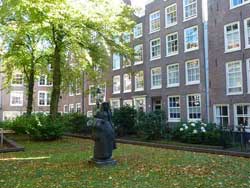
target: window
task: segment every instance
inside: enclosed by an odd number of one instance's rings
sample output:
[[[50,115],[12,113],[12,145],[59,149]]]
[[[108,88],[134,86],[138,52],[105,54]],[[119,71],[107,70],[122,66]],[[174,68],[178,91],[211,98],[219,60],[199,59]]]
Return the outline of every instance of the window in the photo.
[[[160,38],[152,40],[150,42],[150,56],[151,60],[159,59],[161,56],[161,43]]]
[[[93,117],[93,111],[87,111],[87,117],[90,117],[88,118]]]
[[[77,103],[76,106],[76,112],[79,113],[81,112],[81,103]]]
[[[113,79],[113,93],[116,94],[120,93],[120,76],[118,75],[116,76],[114,76]]]
[[[177,33],[173,33],[166,36],[166,42],[167,48],[166,46],[167,52],[166,51],[167,56],[170,56],[178,54],[178,33],[176,32]]]
[[[236,51],[241,49],[240,34],[240,27],[239,22],[235,22],[224,26],[224,30],[225,44],[225,52],[231,52]]]
[[[245,46],[246,48],[250,48],[250,18],[249,18],[244,21],[245,29]]]
[[[220,125],[224,127],[228,127],[229,125],[229,106],[227,105],[216,105],[214,108],[214,116],[216,125]]]
[[[193,26],[195,27],[191,27],[184,30],[185,50],[185,52],[187,52],[199,49],[199,41],[198,37],[199,39],[198,32],[198,26]]]
[[[152,33],[160,30],[160,11],[157,11],[151,14],[150,15],[150,33]]]
[[[142,71],[138,71],[140,72],[135,73],[135,91],[143,91],[144,89],[144,72]]]
[[[133,105],[133,101],[129,99],[130,100],[124,100],[123,102],[123,106],[128,106],[132,107]]]
[[[236,62],[231,62],[226,64],[226,72],[227,92],[228,95],[241,94],[243,93],[242,74],[242,65],[241,61],[234,61]]]
[[[143,33],[143,25],[144,24],[140,23],[136,25],[135,24],[134,33],[134,38],[136,39],[142,37]]]
[[[96,90],[95,86],[91,85],[90,87],[89,85],[89,105],[95,105],[96,103]]]
[[[250,0],[230,0],[230,6],[231,8],[235,8],[248,3],[250,2]]]
[[[112,99],[110,100],[111,108],[112,110],[117,109],[121,108],[120,107],[120,99]]]
[[[23,77],[22,73],[15,73],[12,78],[12,84],[10,85],[15,86],[22,86],[23,84]]]
[[[125,33],[122,35],[124,43],[125,42],[126,43],[130,43],[130,38],[131,40],[130,33],[126,33],[128,32]]]
[[[165,21],[166,27],[169,27],[177,24],[177,7],[176,2],[175,4],[171,5],[167,7],[166,6],[165,13]]]
[[[125,68],[131,66],[131,61],[128,57],[124,56],[123,57],[123,68]]]
[[[197,17],[197,0],[183,0],[183,5],[184,17],[184,21],[190,20],[191,19]]]
[[[145,97],[135,97],[134,100],[134,106],[136,110],[140,111],[144,111],[145,113],[146,109],[146,101]]]
[[[200,69],[199,60],[193,60],[186,62],[186,84],[188,85],[199,84],[200,82]]]
[[[168,99],[168,118],[170,122],[176,122],[180,121],[180,97],[178,96],[169,96]]]
[[[23,114],[19,111],[3,111],[3,121],[16,119],[16,117],[20,116]]]
[[[52,82],[49,80],[48,76],[44,75],[42,75],[39,77],[38,86],[52,86]]]
[[[50,93],[47,91],[39,91],[38,94],[38,106],[49,106],[50,104]]]
[[[23,91],[12,91],[10,94],[10,106],[23,106]]]
[[[74,104],[69,104],[69,113],[74,113]]]
[[[248,92],[250,95],[250,59],[248,59],[247,62],[247,80]]]
[[[124,90],[123,88],[124,92],[124,93],[129,92],[131,92],[132,87],[131,84],[131,75],[129,74],[124,74],[123,79],[124,83],[123,81]]]
[[[135,59],[134,65],[142,64],[143,62],[143,46],[141,43],[140,45],[136,45],[134,48],[135,54],[136,52]]]
[[[69,96],[74,96],[74,87],[72,83],[70,86],[69,84]]]
[[[159,67],[155,67],[157,68],[152,68],[151,71],[151,89],[157,89],[161,88],[162,84],[161,81],[162,83],[161,78],[161,68]]]
[[[238,104],[236,105],[235,106],[235,125],[237,126],[241,125],[248,126],[249,128],[250,124],[250,104]]]
[[[89,105],[94,105],[96,104],[97,96],[97,91],[99,88],[99,95],[98,95],[100,100],[103,101],[107,100],[106,99],[106,88],[105,84],[101,85],[98,85],[96,88],[94,85],[90,85],[89,88],[89,92],[88,90],[89,96]]]
[[[113,54],[113,70],[116,70],[120,69],[120,60],[121,62],[120,55],[118,54]]]
[[[64,105],[64,113],[68,113],[69,111],[68,105]]]
[[[167,87],[176,87],[180,85],[179,70],[179,64],[175,64],[171,65],[168,65],[167,68]]]
[[[187,96],[187,102],[188,110],[187,108],[188,114],[188,120],[194,121],[198,121],[201,120],[201,99],[200,95],[198,95],[194,94],[196,95],[191,95]]]

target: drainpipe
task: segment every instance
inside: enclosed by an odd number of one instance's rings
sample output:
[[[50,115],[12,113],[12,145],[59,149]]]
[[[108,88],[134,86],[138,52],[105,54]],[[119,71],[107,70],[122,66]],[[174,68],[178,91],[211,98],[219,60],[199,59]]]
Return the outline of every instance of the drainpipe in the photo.
[[[205,73],[205,86],[206,106],[206,110],[207,120],[209,124],[210,122],[210,99],[209,82],[209,66],[208,43],[208,0],[202,0],[202,7],[203,21],[203,25],[204,31],[203,29],[204,39],[204,51]]]

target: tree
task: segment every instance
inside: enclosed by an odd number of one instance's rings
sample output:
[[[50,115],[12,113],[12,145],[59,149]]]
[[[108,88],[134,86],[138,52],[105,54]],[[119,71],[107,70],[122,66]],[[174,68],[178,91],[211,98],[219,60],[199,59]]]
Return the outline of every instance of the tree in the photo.
[[[32,114],[33,103],[34,85],[36,77],[41,71],[44,64],[46,64],[45,57],[46,59],[46,53],[43,47],[42,50],[43,43],[42,34],[39,26],[29,18],[33,15],[23,9],[19,10],[15,7],[15,12],[13,13],[7,3],[7,1],[4,1],[1,7],[0,12],[0,27],[1,27],[0,31],[4,46],[3,53],[1,53],[1,57],[3,61],[3,65],[6,78],[6,87],[11,81],[13,76],[13,72],[17,71],[21,71],[24,76],[25,85],[27,89],[28,102],[27,105],[27,114]]]
[[[87,72],[88,76],[96,80],[99,78],[95,68],[105,69],[109,63],[111,52],[117,52],[126,55],[126,57],[133,57],[133,51],[128,44],[122,41],[116,42],[117,37],[121,36],[125,32],[130,32],[135,24],[132,20],[133,10],[128,6],[116,0],[35,0],[19,0],[17,4],[15,0],[6,0],[2,2],[11,10],[10,14],[15,16],[20,14],[21,17],[26,17],[22,12],[30,12],[29,20],[39,25],[43,37],[47,42],[46,49],[50,51],[53,79],[53,85],[51,99],[50,112],[53,118],[57,115],[58,105],[62,89],[68,86],[68,81],[72,82],[81,75],[83,71]],[[67,56],[68,52],[73,53],[73,66],[67,63]],[[69,75],[71,76],[69,80]]]

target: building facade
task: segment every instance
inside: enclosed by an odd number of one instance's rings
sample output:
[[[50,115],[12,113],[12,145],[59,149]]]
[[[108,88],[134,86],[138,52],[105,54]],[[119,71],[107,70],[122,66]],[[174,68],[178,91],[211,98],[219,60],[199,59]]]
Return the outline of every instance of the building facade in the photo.
[[[238,125],[243,124],[250,126],[250,8],[250,0],[156,0],[146,5],[144,16],[135,18],[136,25],[131,35],[126,34],[122,37],[135,49],[136,54],[134,63],[118,54],[113,54],[111,58],[111,67],[106,78],[106,84],[98,86],[105,101],[109,101],[113,109],[126,105],[130,105],[145,111],[151,111],[159,109],[166,111],[167,122],[194,121],[200,121],[213,122],[234,128]],[[86,78],[84,83],[76,90],[69,89],[68,93],[62,95],[59,108],[62,113],[81,112],[91,116],[96,104],[96,89]],[[9,108],[12,112],[21,112],[25,110],[19,106],[11,107],[11,98],[19,92],[19,87],[14,83],[16,93],[10,93],[2,92],[2,114]],[[46,92],[49,87],[43,88],[38,84],[36,88],[35,111],[48,110],[39,104],[40,99],[46,98],[46,94],[41,92]],[[25,99],[22,104],[25,106]]]

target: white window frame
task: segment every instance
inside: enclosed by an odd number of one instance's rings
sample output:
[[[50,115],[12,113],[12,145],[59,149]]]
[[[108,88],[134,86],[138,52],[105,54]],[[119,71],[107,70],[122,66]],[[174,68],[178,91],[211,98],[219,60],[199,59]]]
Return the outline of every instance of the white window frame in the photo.
[[[70,113],[74,113],[75,111],[75,109],[74,104],[69,104],[69,113]],[[73,111],[71,112],[71,109],[73,109]]]
[[[143,24],[141,23],[137,23],[139,24],[136,24],[133,31],[134,31],[134,39],[137,39],[143,36]],[[137,31],[140,30],[139,32]],[[138,34],[139,33],[141,34]]]
[[[250,17],[244,20],[244,26],[245,40],[245,47],[246,49],[250,48],[250,43],[249,39],[250,37],[250,33],[248,33],[248,29],[247,24],[248,20],[250,23]]]
[[[161,89],[162,87],[162,74],[161,67],[155,67],[151,69],[151,90],[154,89]],[[160,72],[160,77],[161,81],[160,79],[160,85],[158,86],[154,86],[153,83],[153,72],[154,70],[158,70],[159,68]]]
[[[11,91],[10,96],[10,106],[19,106],[19,107],[23,106],[23,104],[24,92],[22,91]],[[20,97],[20,104],[13,104],[13,97]]]
[[[110,105],[112,110],[117,109],[119,109],[121,106],[121,102],[120,98],[113,98],[111,99],[110,100]],[[113,106],[113,102],[117,102],[118,106],[119,107],[115,108]]]
[[[150,40],[150,61],[156,60],[161,58],[161,39],[159,38],[154,39]],[[155,47],[157,46],[152,46],[152,43],[156,41],[159,41],[159,50],[160,48],[159,52],[160,52],[158,56],[154,57],[152,55],[152,51],[153,53],[152,48]]]
[[[113,94],[120,94],[121,92],[121,76],[119,75],[114,75],[116,76],[113,76],[112,81],[112,85],[113,87],[112,86],[113,90]],[[118,79],[119,77],[119,83],[118,81],[119,85],[119,90],[115,91],[115,89],[114,85],[115,87],[114,82],[115,78],[117,78]]]
[[[129,105],[127,106],[133,107],[133,100],[131,99],[126,99],[128,100],[123,100],[123,106]]]
[[[186,5],[185,4],[185,0],[183,0],[183,20],[184,22],[192,19],[197,18],[198,14],[198,5],[197,0],[194,0],[196,1],[190,4]],[[186,17],[186,11],[185,7],[190,6],[192,4],[196,4],[196,15],[193,15],[189,17]]]
[[[166,36],[166,56],[168,57],[176,55],[179,53],[179,43],[178,32],[174,32],[176,33],[171,33],[167,35]],[[170,53],[169,50],[169,44],[170,40],[169,42],[168,37],[172,36],[175,35],[177,36],[176,40],[177,40],[177,51],[173,52]],[[176,41],[175,40],[170,41],[172,42]]]
[[[181,119],[181,97],[178,95],[174,96],[168,96],[168,121],[171,122],[180,122]],[[180,118],[171,118],[170,115],[170,110],[171,108],[175,109],[179,109],[180,117]],[[179,98],[179,107],[170,107],[170,98]]]
[[[134,47],[135,53],[137,53],[137,47],[139,50],[139,47],[142,51],[141,50],[142,60],[140,61],[136,61],[136,57],[135,60],[134,65],[144,64],[143,63],[143,44],[139,44],[135,46]],[[137,56],[136,54],[135,56]]]
[[[230,108],[229,104],[215,104],[213,108],[214,119],[214,123],[217,125],[218,125],[217,120],[217,118],[222,117],[223,118],[227,117],[228,119],[228,125],[230,125]],[[217,112],[216,114],[217,110],[216,111],[217,107],[227,107],[228,116],[224,116],[224,115],[217,116]]]
[[[46,75],[41,75],[39,76],[38,85],[40,87],[51,87],[52,86],[52,82],[49,82],[48,80],[48,76]],[[40,84],[41,78],[43,76],[44,76],[45,82],[45,84],[43,85]]]
[[[137,99],[138,100],[139,100],[143,101],[144,105],[141,107],[143,107],[143,111],[146,112],[146,97],[144,96],[136,96],[134,97],[133,98],[134,107],[137,111],[139,109],[137,105],[136,107],[137,102],[136,104]]]
[[[96,101],[94,102],[91,101],[92,96],[91,95],[91,89],[96,86],[92,85],[90,85],[89,88],[89,100],[88,101],[90,106],[96,105]]]
[[[189,96],[188,94],[186,98],[187,106],[187,117],[188,121],[192,122],[201,121],[202,117],[202,102],[201,95],[199,94],[189,94]],[[191,96],[199,96],[200,102],[200,114],[201,118],[191,119],[190,120],[189,114],[189,110],[190,112],[189,107],[189,102],[188,97]]]
[[[112,56],[112,70],[119,70],[121,67],[121,59],[120,54],[116,53],[115,52]],[[116,67],[117,64],[118,66],[117,61],[115,64],[115,57],[117,57],[118,58],[119,56],[119,66]]]
[[[239,126],[238,123],[237,107],[238,106],[250,106],[250,103],[236,103],[238,104],[234,104],[234,120],[235,130],[237,130],[237,127],[235,126]],[[250,126],[250,125],[246,127],[248,128],[247,131],[248,132],[249,132]],[[248,116],[244,116],[242,117],[246,117]]]
[[[225,53],[235,52],[236,51],[241,50],[241,36],[240,27],[240,23],[238,20],[237,22],[233,22],[225,25],[224,28],[224,39]],[[237,24],[238,26],[238,32],[237,30],[239,37],[239,46],[238,48],[228,49],[228,44],[227,31],[226,31],[228,26],[235,25],[233,24]]]
[[[76,106],[75,111],[75,112],[80,113],[81,111],[81,103],[76,103],[75,108]],[[79,108],[80,111],[78,111]]]
[[[159,19],[160,24],[161,26],[161,19],[160,10],[153,12],[149,15],[150,32],[150,34],[155,32],[160,31],[160,25],[159,28],[157,28],[153,30],[152,25],[152,21],[157,20],[155,19]],[[152,17],[157,14],[158,14],[159,14],[159,18],[157,18],[153,19]]]
[[[38,91],[38,106],[42,106],[40,107],[44,106],[47,107],[45,106],[50,106],[50,104],[48,104],[48,95],[50,95],[50,92],[48,91]],[[46,94],[44,95],[45,97],[44,98],[45,104],[43,105],[40,104],[40,94],[42,93]]]
[[[234,6],[233,7],[233,2],[232,1],[234,0],[229,0],[230,2],[230,9],[232,9],[237,8],[246,4],[250,3],[250,0],[241,0],[243,1],[242,4],[241,4]]]
[[[226,63],[226,91],[227,95],[239,95],[243,94],[243,82],[242,67],[242,62],[240,59],[239,61],[235,61]],[[239,63],[240,65],[240,71],[241,77],[240,75],[241,82],[241,86],[238,88],[241,88],[241,91],[240,92],[236,92],[230,93],[229,90],[230,89],[229,86],[229,78],[228,71],[228,67],[230,64],[234,64],[235,63]]]
[[[69,109],[68,105],[64,105],[63,110],[63,111],[65,114],[69,113]],[[66,110],[67,107],[67,112]]]
[[[185,62],[185,73],[186,77],[185,75],[186,79],[186,85],[193,85],[200,84],[201,74],[200,62],[199,59],[193,59],[195,60],[190,60]],[[199,80],[191,81],[188,80],[188,65],[189,63],[193,63],[196,62],[194,63],[198,62],[199,68]]]
[[[178,87],[180,86],[180,66],[177,62],[176,64],[173,64],[167,65],[167,88]],[[169,78],[171,77],[169,75],[170,71],[169,73],[169,68],[173,66],[178,66],[178,78],[179,82],[174,84],[171,84]]]
[[[170,5],[165,8],[165,27],[167,28],[171,27],[175,25],[177,25],[178,21],[178,15],[177,4],[175,3],[171,5]],[[170,24],[166,23],[168,22],[168,13],[169,15],[168,9],[174,7],[175,5],[176,11],[176,22],[174,22]],[[173,13],[172,11],[171,13]]]
[[[145,91],[144,90],[144,86],[145,88],[144,83],[145,85],[144,80],[144,73],[141,69],[141,71],[136,72],[134,78],[135,76],[134,82],[135,86],[134,85],[135,89],[135,92],[141,91]],[[137,76],[141,73],[142,73],[143,85],[143,87],[141,88],[137,88],[136,85],[137,87],[137,82],[139,77]]]
[[[75,93],[74,92],[73,85],[71,85],[73,84],[69,85],[69,96],[74,96]]]
[[[247,68],[246,67],[247,73],[247,82],[248,94],[250,94],[250,58],[246,60],[246,64]]]
[[[184,48],[185,48],[184,52],[189,52],[194,51],[199,49],[199,31],[199,27],[197,25],[195,26],[189,27],[184,29]],[[197,28],[197,38],[198,40],[196,41],[197,43],[197,47],[193,48],[195,47],[189,49],[188,50],[187,45],[186,41],[187,43],[186,38],[187,36],[186,31],[190,29],[195,29],[193,28]]]
[[[131,74],[125,73],[123,76],[123,91],[124,93],[128,93],[132,91],[132,78]],[[130,87],[131,88],[126,90],[126,86],[127,82],[125,81],[129,81]],[[127,76],[131,79],[129,80],[125,80],[125,76]]]
[[[24,82],[23,74],[19,72],[14,72],[16,73],[13,73],[11,82],[11,86],[23,86]],[[22,82],[21,84],[14,84],[13,82],[13,78],[17,76],[18,74],[20,76],[21,74]]]

